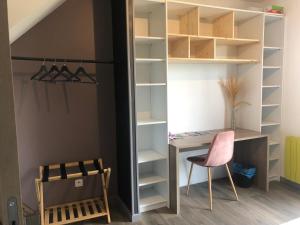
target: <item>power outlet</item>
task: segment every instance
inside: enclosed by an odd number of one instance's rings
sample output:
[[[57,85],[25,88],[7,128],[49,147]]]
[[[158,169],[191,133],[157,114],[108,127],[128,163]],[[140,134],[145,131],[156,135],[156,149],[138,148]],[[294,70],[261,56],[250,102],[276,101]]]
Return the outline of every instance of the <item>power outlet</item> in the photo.
[[[74,186],[77,188],[79,187],[83,187],[83,179],[76,179],[75,182]]]

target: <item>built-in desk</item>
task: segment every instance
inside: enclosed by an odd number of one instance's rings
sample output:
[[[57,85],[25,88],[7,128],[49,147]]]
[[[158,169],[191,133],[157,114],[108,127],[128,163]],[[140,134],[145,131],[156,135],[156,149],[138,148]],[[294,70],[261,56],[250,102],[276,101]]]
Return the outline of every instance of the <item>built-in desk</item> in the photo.
[[[268,192],[268,137],[257,132],[249,130],[237,129],[235,132],[235,141],[233,161],[234,161],[255,166],[257,170],[257,174],[254,182],[257,187]],[[202,149],[207,149],[211,143],[215,134],[223,130],[202,131],[198,136],[185,136],[181,138],[170,141],[169,148],[169,172],[170,180],[169,178],[170,196],[170,208],[178,214],[180,213],[180,201],[179,178],[179,153],[184,152]]]

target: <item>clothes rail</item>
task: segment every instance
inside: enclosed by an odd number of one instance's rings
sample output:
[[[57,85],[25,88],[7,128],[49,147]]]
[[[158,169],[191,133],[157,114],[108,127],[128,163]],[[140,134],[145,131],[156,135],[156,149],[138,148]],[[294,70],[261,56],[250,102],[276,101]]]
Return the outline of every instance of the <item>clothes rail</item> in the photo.
[[[11,57],[12,60],[25,61],[33,61],[50,62],[55,62],[72,63],[83,63],[100,64],[112,64],[115,62],[113,61],[101,61],[97,60],[79,59],[71,59],[53,58],[48,58],[32,57],[14,56]]]

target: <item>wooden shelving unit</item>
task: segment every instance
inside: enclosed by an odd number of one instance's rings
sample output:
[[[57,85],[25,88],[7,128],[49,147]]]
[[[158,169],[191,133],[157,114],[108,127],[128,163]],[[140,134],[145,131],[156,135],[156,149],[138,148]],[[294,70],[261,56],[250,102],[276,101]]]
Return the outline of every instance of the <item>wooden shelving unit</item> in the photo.
[[[168,172],[168,137],[167,96],[168,84],[167,75],[172,76],[167,69],[172,66],[180,68],[186,66],[195,70],[196,66],[188,66],[188,64],[199,64],[198,68],[204,64],[214,64],[208,68],[216,67],[222,70],[226,67],[228,72],[242,76],[245,83],[243,90],[243,99],[252,105],[241,108],[238,112],[238,126],[242,128],[259,131],[269,135],[270,160],[269,171],[269,181],[274,179],[278,172],[277,167],[279,165],[281,109],[283,39],[279,34],[283,33],[283,16],[279,16],[260,12],[219,7],[169,0],[135,0],[134,5],[134,26],[135,34],[134,38],[135,60],[135,92],[138,165],[139,213],[169,205]]]
[[[165,1],[153,0],[136,0],[134,7],[135,35],[134,39],[135,59],[135,93],[137,142],[138,185],[139,205],[139,212],[143,212],[162,207],[168,206],[169,202],[168,179],[168,133],[167,126],[168,122],[167,117],[167,42],[169,41],[166,34],[166,5]]]
[[[257,49],[257,45],[260,41],[259,35],[250,33],[247,31],[249,24],[257,22],[258,13],[247,11],[237,11],[230,9],[217,7],[215,8],[208,6],[184,3],[173,1],[168,1],[168,19],[169,63],[199,63],[241,64],[258,63],[259,59],[258,54],[252,53]]]
[[[280,128],[281,118],[282,78],[283,47],[284,43],[284,17],[280,15],[269,14],[265,14],[264,19],[265,20],[264,27],[264,36],[263,59],[263,74],[262,97],[262,121],[261,125],[262,133],[268,134],[269,138],[269,182],[277,180],[280,180],[280,160],[281,156],[280,153],[281,145]],[[274,121],[272,122],[264,122],[266,121]]]

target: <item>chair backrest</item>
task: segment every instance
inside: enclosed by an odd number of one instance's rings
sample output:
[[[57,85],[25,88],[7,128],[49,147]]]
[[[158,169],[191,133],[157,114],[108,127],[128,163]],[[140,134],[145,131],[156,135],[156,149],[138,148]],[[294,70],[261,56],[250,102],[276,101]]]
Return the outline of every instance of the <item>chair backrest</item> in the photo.
[[[231,160],[233,156],[234,142],[234,131],[227,131],[219,133],[214,137],[214,138],[210,148],[208,154],[206,161],[204,162],[204,166],[210,167],[214,167],[223,165],[227,163]]]

